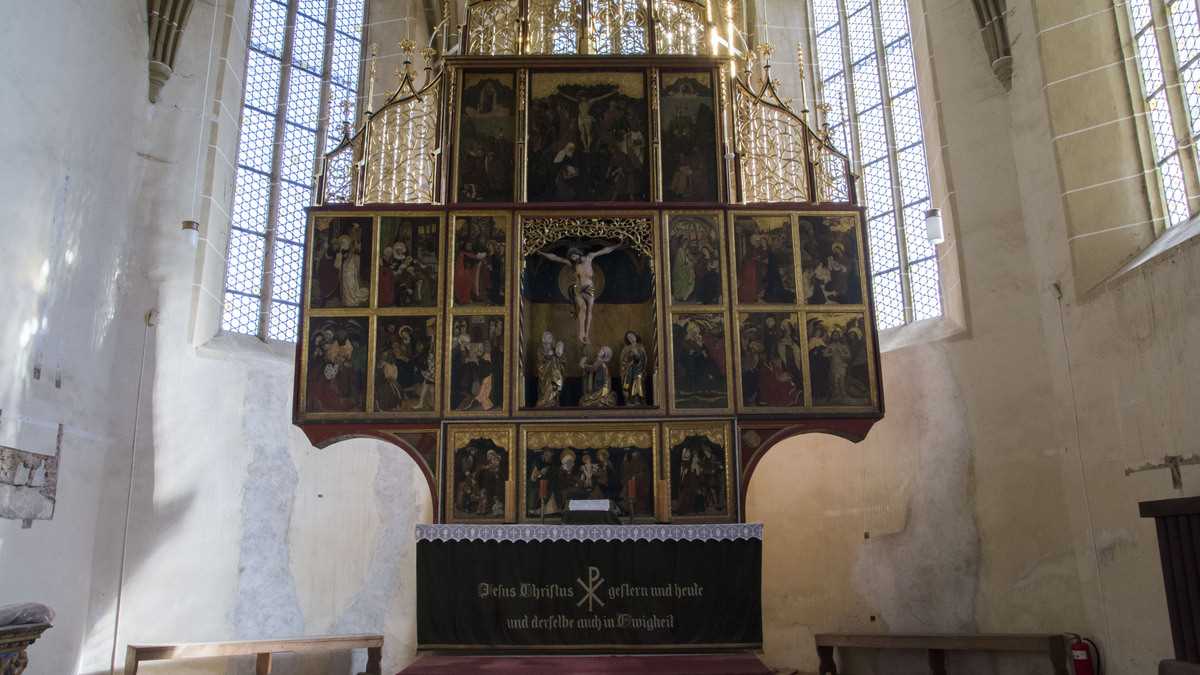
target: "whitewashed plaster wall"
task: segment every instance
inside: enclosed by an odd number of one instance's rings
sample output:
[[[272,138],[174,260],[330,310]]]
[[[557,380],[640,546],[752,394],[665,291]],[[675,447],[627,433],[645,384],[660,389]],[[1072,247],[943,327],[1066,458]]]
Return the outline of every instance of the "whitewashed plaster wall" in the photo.
[[[291,348],[226,337],[215,340],[214,304],[219,306],[245,55],[246,0],[198,0],[182,42],[176,71],[154,107],[147,102],[145,6],[127,2],[73,3],[55,1],[15,7],[0,31],[4,83],[11,96],[3,110],[1,195],[10,210],[0,229],[8,242],[0,289],[10,301],[0,327],[1,443],[43,451],[52,450],[56,423],[67,424],[56,518],[22,531],[19,523],[0,521],[0,601],[42,601],[58,610],[56,624],[31,651],[31,675],[110,672],[114,657],[119,673],[128,642],[224,640],[330,633],[381,632],[387,636],[385,667],[394,670],[410,659],[415,640],[412,526],[431,517],[431,501],[422,476],[408,456],[388,445],[360,440],[317,451],[290,422]],[[146,672],[241,672],[254,666],[245,659],[146,668]],[[321,674],[352,669],[347,655],[281,663],[292,672]],[[201,222],[201,238],[192,241],[179,227],[186,218]],[[146,327],[142,316],[152,308],[158,312],[154,327]],[[137,397],[145,337],[145,377]],[[33,365],[42,364],[42,379],[32,380]],[[62,390],[51,384],[61,370]]]
[[[399,448],[371,441],[350,441],[319,451],[290,422],[293,347],[236,336],[211,337],[216,327],[203,325],[206,306],[220,298],[234,170],[248,11],[247,0],[216,0],[196,5],[174,75],[161,96],[148,134],[163,154],[163,166],[147,175],[143,216],[158,235],[148,244],[160,318],[156,331],[151,404],[143,408],[133,486],[117,648],[131,642],[226,640],[341,633],[382,633],[386,636],[385,669],[397,670],[411,658],[415,646],[413,524],[430,520],[433,506],[419,469]],[[280,662],[283,671],[315,674],[352,670],[346,654]],[[196,664],[196,672],[240,672],[252,668],[252,658]],[[201,238],[193,244],[177,227],[187,217],[202,222]],[[178,663],[158,667],[157,672],[180,672]],[[169,603],[170,589],[179,589],[178,597]]]
[[[31,651],[34,675],[75,673],[88,626],[88,599],[93,580],[93,543],[115,535],[96,528],[101,493],[123,479],[105,474],[112,456],[128,456],[145,327],[142,316],[151,307],[137,210],[147,147],[143,136],[149,114],[147,96],[145,18],[134,11],[116,11],[117,3],[34,2],[8,4],[0,30],[0,85],[5,92],[0,111],[0,189],[3,262],[0,266],[0,410],[0,444],[52,454],[57,424],[65,425],[55,516],[23,530],[19,521],[0,520],[0,603],[34,601],[50,604],[58,614],[55,624]],[[53,384],[61,373],[61,389]],[[41,378],[32,374],[41,365]]]
[[[1187,410],[1197,400],[1200,365],[1193,348],[1198,334],[1200,247],[1188,245],[1091,295],[1075,293],[1049,109],[1044,94],[1039,29],[1031,2],[1009,2],[1015,69],[1013,93],[1006,93],[990,72],[969,2],[911,2],[916,43],[930,48],[922,63],[924,108],[941,122],[940,139],[929,140],[931,169],[947,174],[949,190],[935,196],[955,218],[959,271],[946,280],[962,287],[968,331],[947,340],[886,352],[882,358],[889,414],[860,445],[819,436],[791,440],[765,457],[750,486],[748,517],[765,521],[764,599],[767,660],[774,665],[816,670],[812,633],[835,631],[1075,631],[1097,637],[1105,651],[1107,673],[1150,673],[1171,651],[1153,524],[1136,517],[1139,500],[1200,494],[1200,476],[1186,473],[1183,493],[1173,491],[1165,472],[1124,476],[1124,468],[1170,454],[1194,452],[1198,421]],[[973,673],[1050,673],[1048,662],[1020,657],[951,657],[950,667]],[[928,667],[920,654],[907,659],[862,652],[850,655],[852,672],[921,673]],[[1047,3],[1061,16],[1063,3]]]

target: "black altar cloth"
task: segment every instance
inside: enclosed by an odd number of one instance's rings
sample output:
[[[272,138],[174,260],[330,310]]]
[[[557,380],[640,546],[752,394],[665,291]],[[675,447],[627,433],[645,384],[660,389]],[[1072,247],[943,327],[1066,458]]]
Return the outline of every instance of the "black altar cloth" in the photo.
[[[620,525],[621,522],[618,515],[612,511],[563,511],[562,518],[565,525]]]
[[[418,648],[422,650],[535,651],[618,651],[741,650],[761,648],[761,524],[718,525],[612,525],[590,526],[544,525],[426,525],[417,527],[418,619]]]

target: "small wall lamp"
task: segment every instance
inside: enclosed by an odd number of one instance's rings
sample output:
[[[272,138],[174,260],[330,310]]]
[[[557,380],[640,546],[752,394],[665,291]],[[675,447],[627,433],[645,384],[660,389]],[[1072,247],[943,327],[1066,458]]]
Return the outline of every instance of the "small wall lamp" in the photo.
[[[945,234],[943,220],[939,208],[927,209],[925,216],[926,232],[928,241],[935,245],[944,243],[945,239]]]
[[[192,220],[185,220],[181,222],[181,229],[185,234],[189,242],[193,247],[198,243],[200,227],[199,222]]]

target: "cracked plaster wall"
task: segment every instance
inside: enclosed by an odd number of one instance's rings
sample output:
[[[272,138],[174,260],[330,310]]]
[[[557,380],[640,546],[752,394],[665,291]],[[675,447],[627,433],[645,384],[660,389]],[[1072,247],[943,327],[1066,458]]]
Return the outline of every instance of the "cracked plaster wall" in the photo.
[[[1197,417],[1189,412],[1200,393],[1200,361],[1194,348],[1200,329],[1200,245],[1187,245],[1092,294],[1075,288],[1053,128],[1074,128],[1066,115],[1092,119],[1106,110],[1048,103],[1042,69],[1062,73],[1085,48],[1116,31],[1110,3],[1009,2],[1015,69],[1013,92],[1007,95],[990,71],[969,3],[926,0],[910,3],[926,119],[940,120],[940,134],[926,127],[931,170],[947,177],[937,201],[953,217],[959,266],[942,283],[961,286],[968,330],[944,341],[889,351],[882,356],[888,415],[859,446],[820,435],[790,440],[763,459],[750,487],[748,516],[766,522],[764,598],[768,662],[816,671],[812,633],[844,631],[1082,632],[1101,641],[1108,673],[1149,673],[1171,650],[1153,525],[1137,517],[1137,501],[1200,494],[1200,478],[1185,469],[1184,491],[1174,491],[1165,472],[1124,476],[1124,468],[1165,455],[1196,452]],[[949,668],[972,673],[1050,673],[1049,664],[1035,657],[950,656]],[[924,654],[874,654],[865,651],[848,654],[850,673],[927,673]],[[792,3],[766,1],[759,15],[772,39],[793,39],[785,27]],[[1110,193],[1110,210],[1135,209],[1136,189]],[[1044,48],[1048,36],[1080,42]],[[1086,76],[1111,84],[1107,73]]]

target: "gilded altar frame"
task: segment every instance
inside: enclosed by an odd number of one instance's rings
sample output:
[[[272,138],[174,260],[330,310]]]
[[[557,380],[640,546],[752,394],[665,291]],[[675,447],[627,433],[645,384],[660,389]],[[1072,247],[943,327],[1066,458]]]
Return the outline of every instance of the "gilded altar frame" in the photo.
[[[445,215],[442,211],[381,209],[377,210],[346,209],[315,212],[310,215],[308,226],[309,234],[304,256],[301,305],[303,318],[298,349],[298,383],[295,406],[297,421],[337,421],[351,419],[398,421],[409,419],[435,419],[441,416],[441,391],[444,376],[441,357],[434,359],[432,409],[416,411],[376,411],[376,393],[379,322],[381,318],[401,317],[434,319],[433,350],[441,348],[446,269]],[[312,321],[322,318],[363,319],[367,321],[366,397],[364,409],[334,412],[315,412],[308,410],[308,380]],[[369,275],[370,286],[367,304],[361,307],[320,308],[312,306],[315,247],[312,236],[317,220],[336,218],[369,219],[372,227]],[[437,275],[434,305],[418,307],[379,307],[379,280],[381,263],[381,234],[383,218],[431,218],[437,222]]]
[[[858,209],[805,211],[770,209],[730,209],[728,213],[728,229],[731,291],[730,306],[735,338],[733,347],[735,368],[737,374],[736,409],[739,414],[753,415],[758,414],[790,415],[819,412],[870,413],[881,409],[878,378],[878,349],[873,329],[865,331],[866,364],[868,371],[869,403],[859,405],[816,405],[812,389],[808,329],[808,318],[824,315],[862,315],[867,323],[872,320],[869,311],[873,289],[870,283],[869,261],[865,254],[863,219]],[[803,385],[804,405],[790,407],[745,405],[743,373],[742,342],[742,314],[784,314],[793,317],[799,330],[804,357]],[[799,222],[801,216],[853,218],[858,260],[861,265],[857,276],[864,302],[845,305],[839,304],[807,305],[807,297],[802,297],[803,281],[803,258]],[[736,267],[738,256],[735,224],[738,216],[774,218],[787,218],[792,239],[793,261],[792,269],[796,295],[795,302],[764,304],[739,302]]]
[[[665,312],[663,337],[667,365],[665,373],[668,407],[670,414],[684,416],[727,415],[734,413],[736,391],[733,384],[737,374],[733,367],[734,330],[731,324],[730,312],[732,287],[729,282],[730,266],[730,248],[726,228],[726,212],[722,210],[668,210],[663,212],[662,223],[662,273],[664,289],[663,295],[667,308]],[[703,315],[720,317],[724,328],[724,363],[726,375],[726,406],[708,407],[682,407],[678,405],[676,386],[674,324],[675,317]],[[715,304],[675,303],[672,286],[670,239],[672,225],[675,219],[688,216],[713,218],[719,234],[719,269],[721,277],[721,303]]]
[[[446,318],[443,332],[446,346],[450,346],[455,319],[461,318],[490,317],[503,319],[504,324],[502,343],[504,350],[501,370],[505,378],[512,378],[514,338],[513,323],[515,295],[514,277],[512,273],[517,235],[517,228],[513,212],[505,210],[460,210],[451,213],[444,235],[447,253],[444,263],[446,286],[443,307]],[[505,236],[504,269],[504,302],[500,305],[457,305],[453,298],[457,236],[458,220],[470,217],[491,217],[504,224]],[[506,417],[510,415],[514,405],[513,387],[511,381],[504,383],[501,405],[492,411],[462,411],[454,409],[451,398],[452,350],[446,349],[444,361],[443,404],[444,416],[448,419],[498,417]]]
[[[770,48],[732,50],[733,23],[740,4],[696,0],[646,0],[645,24],[613,23],[610,38],[645,28],[646,49],[620,51],[638,41],[605,43],[598,52],[587,34],[587,0],[583,0],[574,52],[554,54],[530,47],[530,0],[470,0],[464,28],[467,35],[461,54],[422,53],[426,66],[423,80],[410,63],[415,44],[401,45],[408,59],[399,86],[378,110],[367,111],[357,128],[348,121],[343,141],[321,160],[305,250],[293,418],[320,447],[352,435],[397,443],[418,460],[434,489],[435,520],[452,517],[455,430],[504,429],[518,455],[508,469],[525,472],[527,432],[608,432],[615,429],[653,429],[654,510],[659,521],[670,521],[670,459],[666,457],[672,432],[705,429],[725,436],[727,514],[675,518],[681,522],[738,519],[754,466],[770,446],[795,433],[828,432],[859,441],[884,412],[863,212],[848,159],[831,145],[820,116],[809,115],[780,98],[770,72]],[[526,408],[526,365],[531,313],[522,296],[527,226],[536,219],[587,220],[646,219],[653,312],[637,297],[638,309],[597,315],[654,334],[641,337],[654,351],[645,385],[652,392],[652,407]],[[602,148],[594,158],[585,152],[578,169],[603,178],[574,181],[566,190],[539,190],[542,201],[530,203],[532,85],[543,74],[638,73],[645,106],[645,201],[626,156]],[[794,302],[740,302],[735,225],[739,215],[785,218],[793,247],[793,269],[781,273],[795,286]],[[386,296],[415,302],[402,283],[412,283],[422,307],[379,307],[382,219],[392,216],[438,217],[436,305],[407,275]],[[343,308],[336,293],[355,298],[357,291],[333,290],[343,280],[334,281],[327,258],[319,303],[333,306],[312,307],[314,229],[316,218],[368,217],[373,228],[368,302]],[[698,215],[715,221],[720,234],[721,303],[704,305],[710,290],[683,294],[693,299],[675,303],[671,277],[671,229],[673,221]],[[844,277],[833,282],[804,265],[801,216],[853,216],[861,303],[837,305],[830,298],[846,297]],[[506,231],[502,302],[492,293],[498,278],[457,293],[455,275],[458,221],[478,215],[503,220]],[[332,364],[327,347],[313,347],[311,333],[316,328],[365,332],[366,374],[361,409],[332,412],[360,394],[340,384],[333,389],[314,372],[311,383],[321,383],[309,410],[310,352],[316,363]],[[781,350],[792,381],[801,380],[802,401],[785,393],[794,390],[765,382],[775,362],[757,368],[743,380],[742,315],[783,313],[796,329],[777,330],[762,322],[762,334],[788,337]],[[386,320],[425,318],[410,324],[437,352],[432,366],[433,408],[413,386],[412,362],[398,342],[391,357],[378,354]],[[472,341],[504,345],[503,363],[495,370],[485,356],[490,344],[470,347],[478,362],[454,383],[455,321],[467,321]],[[666,97],[666,83],[679,73],[710,73],[715,137],[712,160],[679,139],[696,137],[696,147],[708,144],[706,114],[699,114],[709,96],[687,81]],[[470,112],[464,106],[468,78],[498,74],[505,88],[512,77],[512,122],[489,115],[492,94],[510,95],[486,86],[472,92]],[[575,328],[562,307],[537,307],[537,321],[570,341]],[[839,224],[814,224],[813,260],[825,260],[832,241],[847,241]],[[568,134],[541,146],[539,178],[556,175],[550,161],[569,139],[575,121],[557,122]],[[640,150],[642,130],[628,120],[611,127],[610,142]],[[489,177],[496,157],[508,158],[501,140],[512,129],[512,184]],[[521,495],[506,496],[506,521],[522,520],[527,475],[515,477],[508,490],[521,488]],[[377,406],[376,386],[396,378],[376,357],[410,374],[400,380],[401,404],[388,390]],[[682,35],[658,33],[680,21],[690,37],[703,18],[705,35],[719,39],[693,47]],[[772,392],[756,399],[795,403],[787,406],[746,405],[742,387]],[[503,373],[503,386],[476,402],[466,393]],[[435,458],[427,441],[415,453],[408,439],[412,432],[437,434]],[[562,106],[555,83],[542,93],[551,116]],[[721,359],[726,370],[724,398],[718,395],[713,367]],[[706,184],[691,182],[691,171],[715,174],[715,195]],[[848,360],[838,354],[838,339],[853,352],[849,384],[842,369]],[[613,83],[629,97],[625,106],[639,105],[631,80]],[[620,347],[606,325],[594,344]],[[719,324],[723,327],[724,349],[706,343]],[[537,303],[563,303],[556,291],[538,296]],[[676,321],[686,357],[677,365]],[[464,165],[475,186],[460,193]],[[358,319],[360,324],[322,324],[322,320]],[[478,121],[464,144],[466,120]],[[473,48],[476,33],[492,45]],[[677,378],[677,372],[704,373],[693,379]],[[414,241],[429,242],[427,225]],[[772,280],[780,278],[779,263],[772,262]],[[753,297],[791,298],[771,291]],[[680,407],[676,380],[687,393]],[[622,197],[641,201],[583,201]],[[832,385],[835,366],[844,386]],[[840,248],[828,260],[845,262]],[[691,260],[711,262],[706,251]],[[456,297],[472,297],[467,306],[456,303]],[[679,284],[693,283],[684,269]],[[805,280],[818,292],[809,299]],[[492,320],[504,321],[502,337]]]
[[[637,208],[643,204],[658,204],[665,208],[692,208],[701,202],[667,201],[663,200],[662,129],[661,93],[664,74],[704,72],[710,76],[713,93],[714,166],[717,172],[716,199],[705,204],[719,204],[736,183],[726,160],[731,154],[729,138],[725,132],[732,114],[728,104],[732,96],[728,74],[730,58],[726,56],[672,56],[665,65],[662,59],[643,56],[621,57],[579,57],[572,59],[542,56],[518,56],[501,60],[470,55],[447,57],[449,98],[454,104],[454,110],[444,123],[449,131],[443,144],[442,166],[448,167],[444,202],[457,208],[494,208],[501,205],[544,205],[549,208],[560,208],[565,202],[529,202],[527,180],[529,168],[527,140],[529,136],[529,105],[533,96],[533,82],[541,74],[588,74],[601,67],[606,72],[639,73],[642,77],[642,91],[647,110],[647,163],[649,175],[648,198],[643,202],[602,202],[617,208]],[[485,73],[513,75],[515,83],[514,187],[512,201],[472,202],[459,200],[461,173],[460,150],[463,120],[462,110],[466,76]],[[601,202],[590,201],[580,205],[598,206]]]
[[[576,417],[580,416],[621,417],[635,418],[662,415],[667,409],[664,398],[667,392],[664,385],[665,369],[663,338],[663,310],[662,275],[658,271],[663,269],[661,233],[658,211],[593,211],[583,210],[561,211],[536,211],[525,210],[517,212],[517,245],[512,266],[513,276],[511,286],[514,290],[511,314],[519,324],[514,332],[513,389],[515,399],[512,408],[516,415],[532,418]],[[525,272],[526,244],[530,219],[544,219],[560,220],[564,228],[590,220],[646,219],[649,223],[650,251],[649,258],[654,276],[654,337],[642,339],[645,344],[652,344],[655,351],[651,376],[654,406],[633,408],[622,407],[602,408],[569,407],[559,408],[534,408],[525,406],[526,394],[525,375],[527,356],[525,348],[529,341],[528,327],[520,291]],[[562,237],[545,242],[553,243]]]

